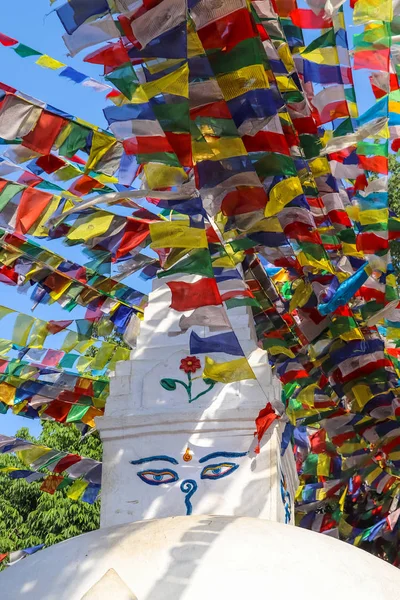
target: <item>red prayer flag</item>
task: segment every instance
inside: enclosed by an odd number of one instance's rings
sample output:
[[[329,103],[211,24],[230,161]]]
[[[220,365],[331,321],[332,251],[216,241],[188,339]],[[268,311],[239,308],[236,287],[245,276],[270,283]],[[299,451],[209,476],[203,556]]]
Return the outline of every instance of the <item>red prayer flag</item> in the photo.
[[[0,83],[0,89],[2,89],[4,91],[11,93],[15,93],[17,91],[16,88],[9,86],[8,85],[1,82]]]
[[[61,476],[57,475],[49,475],[43,482],[40,488],[41,491],[46,492],[53,495],[59,486],[64,480],[65,479]]]
[[[199,29],[197,32],[205,50],[215,49],[219,49],[223,48],[222,53],[228,52],[239,43],[244,40],[258,36],[258,32],[247,8],[243,8],[238,10],[212,22]]]
[[[386,175],[388,174],[388,158],[381,156],[368,157],[363,155],[358,155],[359,162],[359,166],[365,170]]]
[[[50,334],[55,334],[65,329],[71,325],[73,321],[69,320],[57,321],[52,320],[47,323],[47,328]]]
[[[364,69],[375,70],[387,72],[389,71],[390,51],[389,47],[384,49],[362,50],[358,50],[354,52],[354,63],[353,70]]]
[[[190,133],[184,133],[164,132],[173,150],[177,156],[180,163],[183,167],[193,167],[192,154],[192,141]]]
[[[9,47],[18,44],[18,40],[12,38],[4,34],[0,33],[0,44],[1,44],[6,47]]]
[[[175,282],[171,282],[167,284],[172,293],[171,308],[178,311],[193,310],[203,306],[223,304],[221,298],[215,279],[211,278],[203,278],[196,283]]]
[[[242,188],[238,187],[236,190],[229,192],[224,198],[221,205],[221,212],[226,216],[238,215],[265,209],[268,198],[263,187],[246,187]]]
[[[65,353],[64,351],[60,350],[48,349],[45,356],[41,361],[43,365],[50,366],[56,366],[63,357]]]
[[[124,140],[123,145],[125,152],[129,155],[146,154],[160,152],[174,152],[166,136],[142,136],[134,137]]]
[[[86,195],[94,189],[98,188],[102,189],[105,185],[101,183],[88,175],[83,175],[69,187],[69,191],[74,194],[80,196]]]
[[[120,244],[116,253],[116,259],[124,256],[130,252],[130,251],[138,246],[146,239],[149,234],[149,221],[147,220],[136,219],[128,217],[124,233]]]
[[[65,119],[50,113],[44,110],[41,115],[34,129],[23,138],[23,145],[41,154],[50,154],[53,145],[61,129],[66,123]]]
[[[27,233],[37,220],[43,213],[52,199],[53,195],[31,187],[28,187],[23,191],[17,211],[16,220],[16,233]]]
[[[275,420],[281,418],[275,412],[271,404],[272,403],[267,403],[266,407],[261,410],[255,422],[256,424],[256,431],[254,435],[257,435],[258,443],[254,451],[257,455],[260,451],[260,443],[262,438],[273,422]]]
[[[55,473],[61,473],[76,463],[81,461],[83,459],[79,456],[74,454],[68,454],[68,455],[64,457],[55,465],[53,469],[50,469]]]
[[[50,174],[65,166],[66,162],[57,156],[50,154],[39,157],[36,161],[36,165],[43,169],[46,173]]]
[[[104,47],[90,54],[84,58],[84,62],[103,65],[105,67],[109,67],[116,68],[131,61],[124,45],[121,40],[116,43],[111,43]]]
[[[253,136],[244,135],[242,139],[247,151],[249,152],[268,151],[284,154],[290,157],[290,151],[285,136],[282,134],[266,131],[260,131]]]
[[[294,25],[301,28],[306,29],[320,29],[329,28],[333,27],[331,19],[326,18],[324,10],[317,15],[312,10],[297,8],[290,12],[290,17]]]

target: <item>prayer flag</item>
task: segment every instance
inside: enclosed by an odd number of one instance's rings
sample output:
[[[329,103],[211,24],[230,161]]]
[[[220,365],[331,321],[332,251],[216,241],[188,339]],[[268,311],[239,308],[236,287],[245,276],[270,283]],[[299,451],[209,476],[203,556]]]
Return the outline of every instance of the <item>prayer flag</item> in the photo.
[[[207,356],[205,358],[205,366],[203,374],[203,378],[208,379],[226,384],[249,379],[257,379],[246,358],[242,358],[227,362],[218,363],[211,358]]]
[[[180,312],[196,309],[205,306],[216,305],[223,304],[220,295],[215,279],[211,278],[203,278],[194,283],[176,282],[172,282],[166,283],[172,292],[171,308]]]
[[[244,353],[236,336],[233,331],[219,334],[210,337],[202,338],[192,331],[190,338],[190,353],[193,354],[221,352],[238,356],[244,356]]]

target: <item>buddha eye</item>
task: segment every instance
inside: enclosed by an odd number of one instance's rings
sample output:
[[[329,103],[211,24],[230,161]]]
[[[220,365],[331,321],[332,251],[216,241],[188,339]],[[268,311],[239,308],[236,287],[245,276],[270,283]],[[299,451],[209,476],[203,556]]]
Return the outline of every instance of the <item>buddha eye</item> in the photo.
[[[225,463],[213,464],[209,465],[202,470],[201,475],[201,479],[219,479],[227,476],[234,471],[240,466],[236,463],[224,462]]]
[[[178,481],[179,478],[176,472],[172,470],[145,470],[137,473],[138,477],[147,484],[156,486],[167,483],[172,483]]]

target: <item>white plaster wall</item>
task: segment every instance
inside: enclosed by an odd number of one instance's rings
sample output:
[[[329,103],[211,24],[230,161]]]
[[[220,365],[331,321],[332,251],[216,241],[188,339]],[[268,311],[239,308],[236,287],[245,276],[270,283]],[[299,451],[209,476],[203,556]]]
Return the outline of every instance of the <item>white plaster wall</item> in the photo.
[[[216,517],[204,515],[143,522],[98,530],[53,546],[24,560],[0,574],[1,598],[12,600],[80,600],[112,567],[138,600],[238,600],[257,599],[308,600],[321,597],[325,600],[398,600],[400,585],[400,570],[364,551],[325,535],[262,520],[236,517]],[[107,599],[122,598],[119,586]]]
[[[107,402],[105,416],[96,420],[104,445],[101,526],[105,527],[138,520],[192,514],[243,515],[285,522],[285,510],[281,495],[282,473],[290,488],[290,497],[292,502],[297,484],[293,460],[280,458],[280,440],[284,426],[283,420],[276,423],[264,440],[260,454],[241,457],[219,457],[206,463],[198,461],[212,452],[246,453],[255,446],[255,420],[260,410],[270,402],[279,414],[283,413],[280,384],[272,375],[266,352],[258,348],[250,309],[242,307],[228,311],[231,324],[257,378],[228,384],[218,383],[206,394],[191,403],[184,387],[177,383],[175,390],[164,389],[160,382],[165,378],[188,382],[187,375],[180,368],[181,360],[188,356],[190,331],[194,330],[202,337],[218,333],[207,327],[196,327],[182,334],[179,324],[182,314],[170,309],[171,293],[165,281],[155,283],[131,360],[117,364],[115,376],[111,381],[111,392]],[[225,476],[211,479],[203,477],[207,464],[219,465],[230,464],[232,469]],[[192,398],[207,388],[201,376],[204,365],[204,355],[198,354],[202,367],[193,375]],[[164,460],[132,466],[131,461],[160,455],[169,456],[176,465]],[[236,357],[222,353],[209,354],[217,362],[229,361]],[[180,486],[188,480],[195,491],[188,498]],[[147,479],[161,473],[164,480],[159,486]],[[183,456],[189,446],[193,459],[185,463]],[[194,281],[195,277],[181,277],[182,281]],[[190,500],[190,510],[185,500]],[[138,474],[146,478],[147,484]]]

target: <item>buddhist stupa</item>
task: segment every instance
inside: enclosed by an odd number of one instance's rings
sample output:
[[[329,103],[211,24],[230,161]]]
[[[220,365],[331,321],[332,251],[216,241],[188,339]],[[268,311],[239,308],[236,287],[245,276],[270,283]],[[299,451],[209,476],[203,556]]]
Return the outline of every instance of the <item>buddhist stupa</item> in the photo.
[[[236,307],[231,324],[257,378],[224,385],[202,379],[203,356],[187,356],[188,332],[182,334],[182,315],[170,310],[170,290],[165,281],[154,285],[130,362],[117,363],[105,414],[97,423],[104,445],[101,528],[47,549],[8,569],[0,575],[2,598],[9,600],[110,600],[175,600],[277,598],[304,600],[321,596],[325,600],[359,598],[366,600],[393,600],[399,596],[400,572],[383,561],[326,535],[294,528],[293,501],[298,481],[290,445],[282,454],[281,443],[285,420],[280,399],[280,385],[272,375],[265,352],[258,347],[248,307]],[[254,420],[268,402],[280,416],[268,430],[257,453]],[[200,335],[210,335],[209,327],[196,326],[190,330]]]

